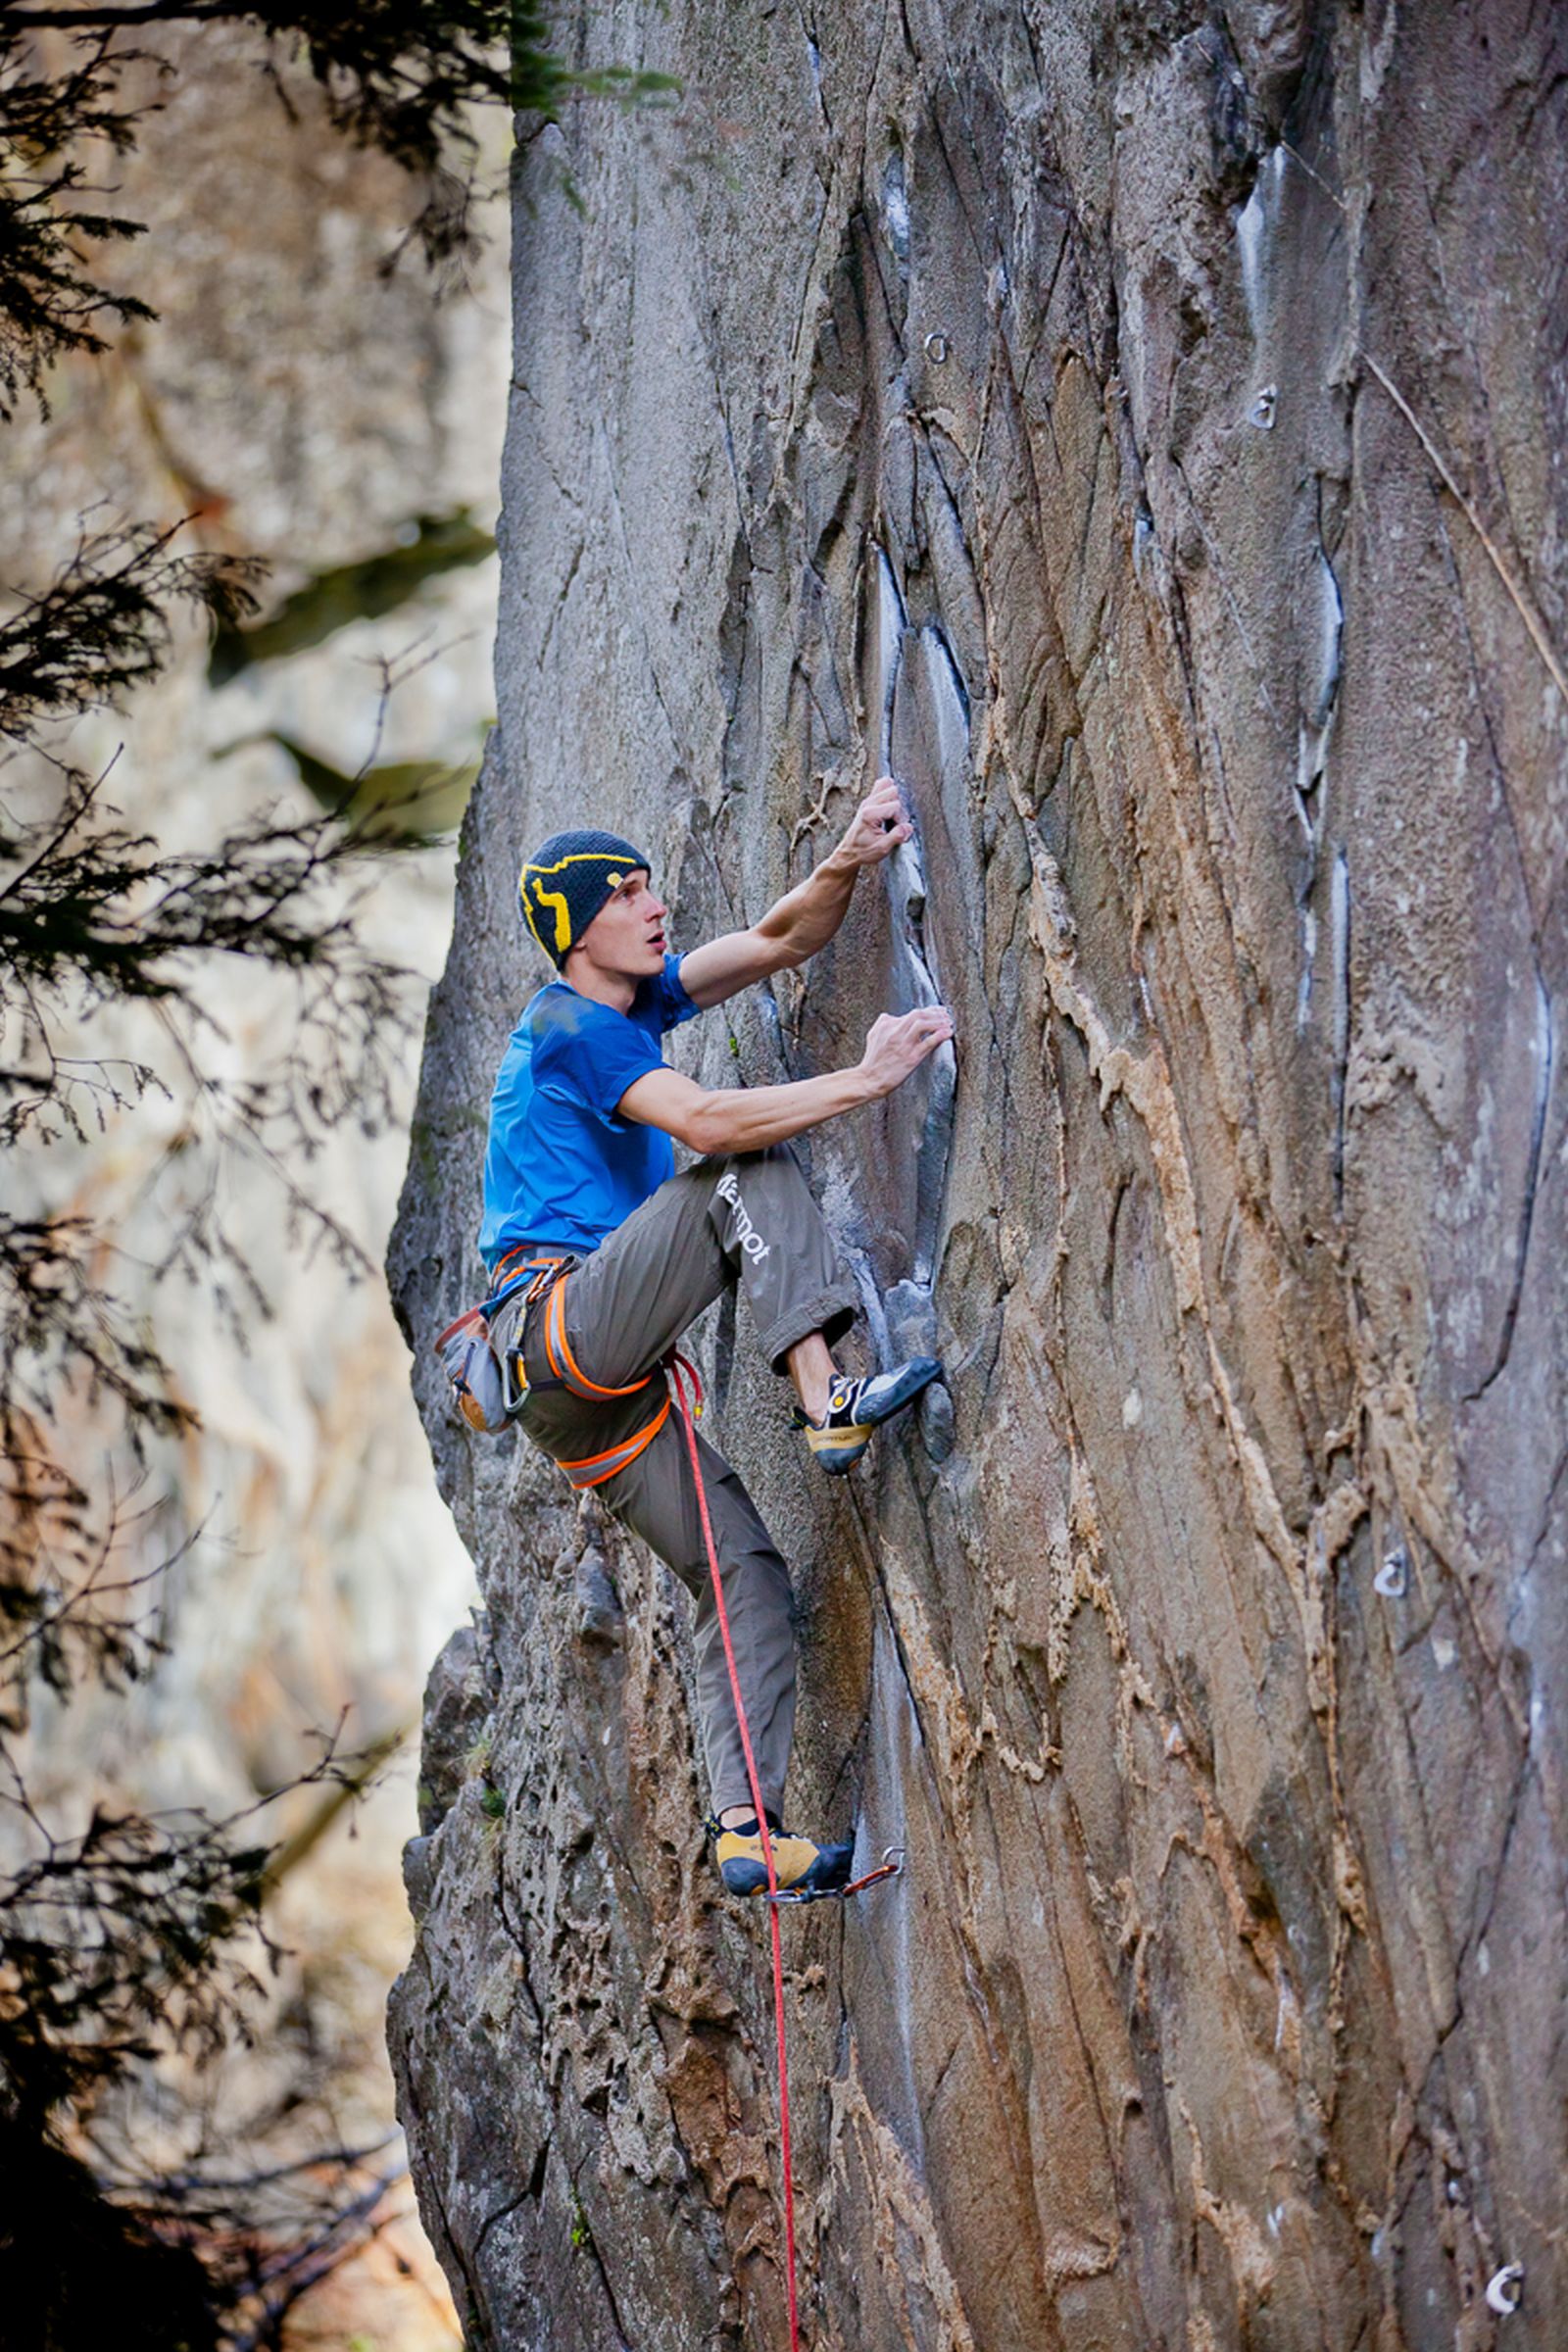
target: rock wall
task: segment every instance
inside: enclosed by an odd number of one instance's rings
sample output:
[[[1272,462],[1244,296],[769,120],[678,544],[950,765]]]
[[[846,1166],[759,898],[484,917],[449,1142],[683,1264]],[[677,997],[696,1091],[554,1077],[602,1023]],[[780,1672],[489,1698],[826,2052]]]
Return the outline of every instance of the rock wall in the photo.
[[[470,1295],[485,1098],[528,970],[511,898],[519,854],[560,821],[612,823],[661,858],[681,945],[755,916],[824,849],[884,763],[908,782],[920,832],[810,969],[680,1033],[680,1061],[709,1083],[762,1082],[853,1059],[871,1016],[938,990],[957,1016],[956,1065],[809,1139],[810,1171],[865,1290],[872,1351],[935,1337],[949,1388],[846,1486],[811,1481],[732,1310],[701,1334],[717,1426],[794,1563],[802,1608],[803,1695],[793,1815],[908,1854],[896,1886],[787,1919],[807,2341],[841,2352],[1550,2345],[1568,2306],[1564,2226],[1564,1114],[1557,1023],[1564,973],[1568,24],[1528,4],[1027,0],[730,8],[626,0],[586,26],[587,51],[679,74],[679,115],[584,118],[524,147],[516,193],[516,372],[505,474],[499,744],[468,817],[453,960],[434,1006],[393,1285],[419,1343]],[[715,1901],[698,1832],[682,1595],[527,1451],[454,1431],[422,1355],[416,1376],[445,1488],[482,1572],[488,1613],[438,1664],[427,1706],[424,1838],[408,1856],[419,1939],[390,2025],[420,2197],[475,2348],[659,2352],[785,2342],[763,1923]]]

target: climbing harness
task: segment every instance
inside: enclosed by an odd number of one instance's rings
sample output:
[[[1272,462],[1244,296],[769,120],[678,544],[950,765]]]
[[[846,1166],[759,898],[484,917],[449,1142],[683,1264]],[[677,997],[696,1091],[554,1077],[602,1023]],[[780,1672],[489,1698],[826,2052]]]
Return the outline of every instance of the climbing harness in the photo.
[[[620,1445],[601,1454],[573,1461],[561,1460],[558,1466],[564,1470],[574,1490],[585,1491],[601,1485],[636,1460],[653,1442],[668,1417],[671,1401],[667,1396],[655,1417]]]
[[[577,1364],[567,1340],[564,1309],[565,1288],[569,1266],[553,1279],[546,1298],[543,1334],[544,1348],[553,1377],[574,1395],[595,1402],[632,1396],[650,1386],[658,1368],[624,1387],[606,1387],[589,1380]],[[650,1420],[614,1446],[593,1456],[559,1462],[574,1489],[583,1491],[598,1487],[637,1460],[659,1434],[670,1414],[671,1401],[668,1392]]]
[[[550,1285],[545,1313],[544,1340],[546,1354],[553,1376],[574,1394],[588,1400],[606,1400],[632,1395],[649,1386],[655,1376],[654,1370],[624,1387],[606,1387],[591,1381],[577,1365],[567,1341],[564,1308],[565,1285],[569,1272],[569,1267]]]
[[[576,1362],[566,1335],[564,1307],[565,1286],[573,1262],[568,1255],[531,1252],[526,1244],[499,1260],[489,1296],[447,1327],[433,1345],[446,1372],[460,1411],[471,1427],[495,1435],[507,1430],[529,1394],[520,1346],[497,1348],[492,1334],[493,1318],[526,1285],[524,1311],[545,1300],[543,1342],[553,1383],[589,1401],[604,1401],[638,1394],[657,1377],[652,1371],[625,1387],[612,1388],[591,1381]],[[617,1445],[596,1455],[559,1463],[574,1488],[581,1492],[599,1486],[635,1461],[656,1439],[671,1411],[668,1393],[651,1419]]]

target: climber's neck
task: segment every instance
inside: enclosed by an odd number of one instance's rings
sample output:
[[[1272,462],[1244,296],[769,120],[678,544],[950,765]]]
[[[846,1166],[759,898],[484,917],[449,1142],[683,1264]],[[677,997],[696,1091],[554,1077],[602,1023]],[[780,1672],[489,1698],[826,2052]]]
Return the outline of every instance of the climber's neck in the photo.
[[[568,956],[561,977],[577,993],[623,1013],[630,1011],[642,975],[626,973],[595,963],[576,949]]]
[[[616,971],[561,971],[567,988],[575,988],[580,998],[592,998],[596,1004],[607,1004],[619,1013],[629,1013],[637,991],[637,981],[630,981]]]

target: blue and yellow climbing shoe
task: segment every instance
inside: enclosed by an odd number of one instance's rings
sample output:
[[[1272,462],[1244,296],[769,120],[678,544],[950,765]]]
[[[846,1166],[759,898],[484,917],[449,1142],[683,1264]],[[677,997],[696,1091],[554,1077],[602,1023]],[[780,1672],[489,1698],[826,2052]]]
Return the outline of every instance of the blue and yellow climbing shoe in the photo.
[[[792,1424],[803,1431],[808,1447],[828,1474],[844,1474],[865,1452],[875,1427],[912,1400],[943,1370],[939,1359],[921,1354],[891,1370],[857,1380],[840,1375],[830,1389],[827,1412],[820,1422],[813,1421],[797,1405]]]
[[[818,1893],[836,1891],[849,1883],[853,1857],[853,1842],[821,1845],[769,1824],[775,1875],[780,1891]],[[723,1829],[715,1820],[707,1824],[716,1840],[716,1859],[722,1883],[729,1893],[739,1896],[760,1895],[767,1890],[767,1872],[756,1816],[734,1829]]]

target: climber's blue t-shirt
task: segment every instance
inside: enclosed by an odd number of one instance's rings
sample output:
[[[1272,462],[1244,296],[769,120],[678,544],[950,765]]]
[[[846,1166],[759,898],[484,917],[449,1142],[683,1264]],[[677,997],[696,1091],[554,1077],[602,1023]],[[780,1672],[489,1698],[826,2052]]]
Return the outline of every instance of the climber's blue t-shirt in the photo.
[[[629,1012],[621,1013],[556,980],[539,991],[527,1004],[511,1040],[493,1091],[484,1173],[484,1211],[478,1246],[489,1269],[517,1241],[543,1242],[579,1254],[592,1250],[674,1172],[673,1147],[667,1133],[618,1116],[614,1107],[634,1081],[662,1065],[662,1036],[698,1011],[681,983],[678,956],[666,955],[662,973],[641,982]]]

